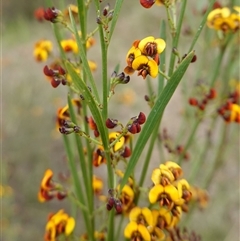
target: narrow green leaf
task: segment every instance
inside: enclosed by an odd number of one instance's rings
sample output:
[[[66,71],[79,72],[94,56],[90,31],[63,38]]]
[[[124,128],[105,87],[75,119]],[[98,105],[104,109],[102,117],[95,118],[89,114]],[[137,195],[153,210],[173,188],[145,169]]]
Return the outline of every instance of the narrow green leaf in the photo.
[[[187,56],[181,63],[176,71],[175,71],[165,87],[159,96],[154,106],[151,111],[143,128],[140,134],[133,152],[123,178],[121,182],[121,189],[125,185],[128,179],[128,178],[132,173],[143,150],[150,136],[158,123],[158,121],[161,117],[165,108],[172,96],[182,78],[188,67],[194,55],[194,50],[187,55]]]
[[[75,140],[77,148],[79,158],[79,162],[81,167],[81,171],[85,185],[84,184],[85,189],[88,199],[88,204],[90,203],[91,197],[92,188],[91,183],[91,179],[88,178],[88,173],[87,171],[85,157],[83,149],[82,141],[78,135],[75,135]],[[73,123],[77,124],[77,121],[70,95],[68,95],[68,103],[70,115],[71,119]]]
[[[102,120],[100,112],[95,99],[93,95],[86,84],[76,72],[74,69],[73,65],[69,62],[68,61],[64,64],[66,64],[67,71],[69,72],[72,78],[73,83],[83,96],[89,108],[98,127],[99,133],[100,131],[101,136],[105,136],[103,120]]]
[[[92,88],[92,90],[98,102],[100,102],[99,94],[97,88],[96,84],[93,77],[91,70],[89,66],[85,50],[85,39],[82,39],[81,41],[81,39],[78,32],[74,18],[71,11],[69,11],[72,28],[73,28],[77,43],[79,51],[79,53],[82,63],[84,72],[87,73],[83,76],[85,77],[86,76],[90,83]],[[84,81],[86,82],[85,78]],[[83,38],[83,36],[81,37]],[[84,46],[83,44],[84,42]]]
[[[122,5],[124,0],[116,0],[116,3],[115,4],[113,18],[111,24],[109,35],[109,44],[111,39],[111,38],[115,28],[118,18]]]
[[[76,72],[73,67],[71,63],[67,61],[65,65],[66,65],[67,70],[70,74],[72,78],[73,82],[76,87],[82,94],[85,99],[87,105],[88,105],[92,115],[97,125],[99,133],[100,133],[105,152],[106,157],[107,161],[108,176],[108,180],[109,188],[113,188],[113,173],[111,165],[111,161],[110,157],[109,148],[108,133],[103,120],[101,114],[93,96],[86,84]]]

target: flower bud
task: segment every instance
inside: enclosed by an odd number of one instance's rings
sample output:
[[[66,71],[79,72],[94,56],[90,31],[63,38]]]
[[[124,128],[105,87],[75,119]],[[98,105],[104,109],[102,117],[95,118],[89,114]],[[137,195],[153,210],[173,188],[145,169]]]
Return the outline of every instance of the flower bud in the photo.
[[[142,112],[140,112],[137,118],[137,122],[141,125],[145,123],[146,119],[146,117],[144,113]]]
[[[108,118],[106,121],[106,127],[110,129],[112,129],[118,125],[118,120],[114,119],[112,119]]]
[[[140,0],[140,4],[145,8],[149,8],[152,7],[152,6],[155,2],[155,0]]]

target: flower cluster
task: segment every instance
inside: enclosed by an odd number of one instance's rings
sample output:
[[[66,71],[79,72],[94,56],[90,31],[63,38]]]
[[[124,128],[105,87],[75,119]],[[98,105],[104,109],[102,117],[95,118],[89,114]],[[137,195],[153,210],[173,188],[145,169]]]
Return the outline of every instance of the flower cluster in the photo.
[[[121,157],[126,158],[130,156],[131,155],[131,151],[129,147],[126,146],[126,144],[129,140],[130,136],[126,134],[121,136],[119,132],[113,132],[109,133],[109,141],[111,146],[113,147],[111,149],[112,159],[114,159],[116,163]],[[93,154],[93,165],[97,167],[103,163],[106,163],[105,155],[103,146],[99,145],[96,150]]]
[[[75,227],[75,221],[73,217],[71,217],[66,213],[65,213],[63,209],[62,209],[57,212],[57,213],[49,215],[45,230],[46,230],[45,237],[45,241],[52,241],[57,240],[58,237],[62,235],[66,237],[71,235],[71,234]]]
[[[143,240],[147,241],[158,240],[164,240],[168,232],[177,225],[180,220],[183,211],[187,211],[188,207],[186,206],[191,199],[191,195],[190,186],[185,179],[179,179],[183,174],[181,167],[177,164],[173,162],[169,161],[164,164],[162,164],[157,168],[153,170],[151,178],[154,185],[149,192],[149,200],[152,205],[154,205],[152,209],[145,207],[141,208],[137,206],[131,209],[129,216],[129,222],[125,228],[124,233],[125,237],[132,240]],[[153,204],[159,203],[158,207]]]
[[[149,75],[154,78],[158,75],[159,55],[159,54],[163,52],[166,46],[166,44],[164,40],[159,38],[155,39],[152,35],[141,40],[136,40],[128,52],[126,58],[127,66],[124,70],[125,73],[130,74],[134,73],[134,71],[138,71],[138,75],[143,77],[144,80],[148,74]]]
[[[232,122],[240,123],[240,107],[239,103],[240,91],[239,85],[237,89],[229,95],[227,100],[219,107],[217,111],[219,115],[221,115],[223,118],[227,123]]]
[[[179,156],[183,155],[183,157],[185,160],[189,160],[189,153],[184,150],[184,146],[182,145],[174,145],[173,141],[170,136],[169,136],[166,128],[163,129],[162,140],[164,144],[165,149],[166,148],[168,152],[175,155],[179,155]]]
[[[141,240],[150,241],[151,239],[150,230],[153,226],[153,217],[152,213],[150,209],[146,207],[142,208],[138,207],[134,207],[129,214],[129,222],[125,228],[124,232],[124,236],[129,239],[134,240]],[[164,237],[164,232],[163,235]]]
[[[217,8],[211,11],[208,16],[207,19],[207,23],[208,27],[217,30],[221,30],[225,33],[229,31],[231,31],[235,32],[239,29],[240,25],[240,7],[236,6],[234,8],[235,12],[231,12],[229,8],[226,7],[222,8]]]
[[[53,174],[52,170],[48,169],[47,169],[41,182],[40,189],[38,193],[38,200],[41,202],[49,201],[55,197],[59,200],[61,200],[67,196],[67,195],[66,191],[62,190],[61,186],[52,180]]]
[[[205,94],[205,96],[200,100],[199,100],[195,97],[193,97],[189,98],[189,104],[194,107],[197,107],[199,110],[204,111],[206,107],[207,103],[208,105],[209,100],[211,100],[215,99],[217,94],[215,89],[214,88],[210,88],[207,94]]]

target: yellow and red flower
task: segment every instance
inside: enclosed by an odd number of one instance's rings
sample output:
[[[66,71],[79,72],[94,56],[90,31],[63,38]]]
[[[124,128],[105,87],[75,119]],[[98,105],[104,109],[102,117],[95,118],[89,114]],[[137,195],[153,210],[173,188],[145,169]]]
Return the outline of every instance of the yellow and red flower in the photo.
[[[33,54],[36,60],[36,61],[43,62],[47,60],[48,58],[48,57],[52,51],[52,42],[48,40],[42,40],[38,41],[35,45],[35,46]]]
[[[149,192],[149,200],[151,204],[153,204],[157,202],[159,202],[160,206],[166,206],[171,209],[174,205],[183,205],[185,201],[184,199],[180,197],[178,190],[174,185],[170,184],[164,186],[160,184],[158,184],[151,188],[151,189]]]
[[[120,202],[121,200],[122,206],[122,211],[127,214],[128,213],[129,213],[134,206],[134,200],[135,194],[131,186],[127,185],[126,184],[123,188],[119,197]]]
[[[162,39],[158,38],[156,39],[152,36],[150,36],[143,39],[139,42],[138,47],[142,54],[150,57],[154,59],[158,65],[158,58],[157,60],[155,59],[156,57],[157,56],[163,52],[166,47],[166,42]]]
[[[153,218],[151,210],[146,207],[142,208],[138,207],[135,207],[130,211],[129,216],[129,220],[132,221],[137,222],[135,223],[141,224],[147,227],[150,226],[150,227],[153,226]]]
[[[65,39],[67,40],[63,40],[60,42],[62,49],[66,52],[73,52],[75,54],[79,53],[78,52],[78,47],[77,42],[73,39]]]
[[[61,190],[60,186],[55,183],[52,179],[53,175],[53,173],[51,169],[47,169],[41,182],[40,189],[38,193],[38,200],[41,202],[49,201],[55,197],[59,200],[61,200],[67,196],[67,195],[66,191],[62,190]]]
[[[45,237],[44,236],[45,241],[55,241],[56,239],[59,235],[70,236],[70,235],[73,231],[75,227],[75,221],[73,217],[71,217],[66,213],[65,213],[63,209],[61,209],[55,214],[50,214],[45,230],[46,230]]]
[[[129,239],[131,240],[144,241],[150,241],[151,239],[151,238],[150,234],[148,230],[145,226],[141,224],[137,224],[136,222],[132,221],[130,222],[129,222],[125,228],[124,232],[124,236]]]
[[[234,10],[238,13],[231,13],[230,9],[226,7],[222,8],[219,8],[212,10],[209,14],[207,18],[207,23],[208,27],[217,30],[221,30],[226,33],[227,32],[231,30],[234,32],[235,32],[239,29],[240,23],[240,7],[236,6],[235,5]]]
[[[158,75],[159,55],[159,54],[163,52],[166,46],[166,44],[164,40],[159,38],[155,39],[152,35],[141,40],[136,40],[133,44],[129,51],[128,51],[126,59],[127,65],[124,70],[125,73],[130,74],[134,73],[134,71],[138,70],[138,75],[140,75],[145,79],[147,75],[149,75],[154,78]]]
[[[160,164],[159,168],[154,169],[152,173],[151,180],[153,181],[154,185],[160,184],[164,186],[165,186],[173,182],[174,180],[174,176],[172,172],[168,169],[168,167],[163,164]]]
[[[56,127],[58,131],[61,126],[62,126],[64,121],[66,120],[70,120],[69,106],[67,105],[63,107],[58,109],[57,114]],[[72,99],[72,104],[77,107],[77,113],[80,114],[81,104],[80,100],[78,99]]]
[[[144,79],[149,75],[154,78],[156,78],[158,74],[158,67],[157,63],[153,60],[148,58],[148,57],[144,55],[141,55],[139,56],[133,60],[132,65],[132,69],[137,70],[138,72],[138,76],[140,76],[140,74],[143,78]]]

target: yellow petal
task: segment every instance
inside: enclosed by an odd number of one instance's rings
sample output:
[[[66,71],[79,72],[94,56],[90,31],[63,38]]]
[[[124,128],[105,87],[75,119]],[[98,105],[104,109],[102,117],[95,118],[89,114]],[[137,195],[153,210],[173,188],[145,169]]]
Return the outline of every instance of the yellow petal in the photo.
[[[75,222],[74,218],[71,217],[67,219],[67,223],[65,227],[65,233],[67,236],[73,232],[71,231],[73,231],[75,226]]]
[[[144,216],[145,220],[148,224],[149,226],[153,226],[153,216],[151,210],[145,207],[143,208],[142,209],[142,215]]]
[[[149,71],[149,75],[154,78],[157,77],[158,73],[158,66],[156,62],[154,60],[150,59],[148,63]]]
[[[138,226],[137,223],[132,221],[133,222],[128,223],[126,227],[125,226],[124,235],[125,237],[130,239],[133,233],[138,230]]]
[[[140,52],[139,48],[137,48],[134,46],[132,46],[128,52],[126,56],[126,61],[128,61],[129,57],[133,59],[131,60],[133,60],[137,57],[141,55],[141,50]]]
[[[37,48],[34,50],[33,56],[34,55],[36,61],[46,61],[48,57],[48,53],[45,49]]]
[[[163,218],[164,218],[165,221],[168,227],[171,223],[172,217],[172,216],[170,211],[164,208],[160,208],[159,213],[159,215]]]
[[[125,138],[122,136],[119,140],[113,147],[114,152],[115,152],[121,149],[123,146],[125,142]],[[120,134],[117,132],[113,132],[109,134],[109,140],[115,140]]]
[[[138,47],[143,54],[146,45],[150,42],[150,43],[154,42],[155,38],[152,36],[148,36],[150,37],[147,37],[143,39],[139,42]]]
[[[46,225],[46,228],[45,229],[47,233],[50,233],[50,236],[51,240],[55,240],[56,236],[56,225],[53,223],[55,222],[49,221],[48,222]]]
[[[149,200],[151,204],[156,203],[159,197],[159,195],[161,195],[164,191],[164,187],[162,185],[158,184],[154,186],[149,192]]]
[[[181,169],[181,167],[175,162],[169,161],[168,160],[165,164],[166,167],[171,168],[177,168]]]
[[[145,55],[141,55],[137,57],[136,57],[132,63],[132,67],[134,70],[138,70],[142,65],[147,65],[149,61],[149,60]]]
[[[157,44],[157,50],[158,54],[159,54],[163,52],[166,46],[166,42],[162,39],[158,38],[157,40],[156,38],[154,42]]]
[[[240,13],[240,6],[234,6],[233,9],[239,13]]]
[[[174,180],[174,176],[172,172],[165,166],[164,165],[164,169],[163,167],[162,169],[163,165],[160,165],[160,167],[161,175],[167,177],[170,182],[173,182]]]
[[[133,199],[134,197],[134,192],[130,186],[126,185],[125,185],[122,190],[122,193],[126,193],[125,194]]]
[[[161,172],[159,168],[157,168],[153,170],[151,177],[151,179],[154,184],[155,185],[160,184],[161,177],[160,179],[161,175]]]
[[[151,238],[150,234],[148,230],[144,225],[140,224],[138,224],[138,228],[137,226],[138,231],[141,235],[144,241],[150,241],[151,239]]]
[[[230,12],[231,13],[229,8],[225,7],[221,9],[221,16],[224,18],[226,18],[230,16]]]
[[[151,225],[155,227],[157,224],[159,215],[159,211],[155,209],[153,209],[152,212],[153,221],[153,225]]]
[[[142,212],[142,211],[140,207],[134,207],[129,214],[129,219],[130,221],[134,221],[137,222],[138,218]]]
[[[179,199],[180,198],[178,192],[178,190],[172,185],[168,185],[164,187],[164,192],[169,195],[169,196],[173,202]]]
[[[41,183],[41,187],[44,189],[48,189],[50,188],[50,184],[49,183],[51,179],[53,176],[53,171],[51,169],[47,169],[44,174],[44,176]]]

